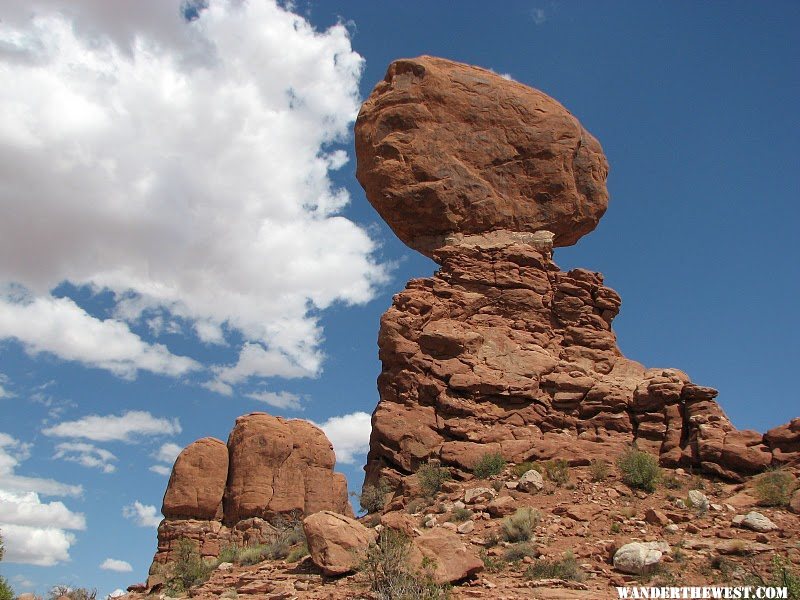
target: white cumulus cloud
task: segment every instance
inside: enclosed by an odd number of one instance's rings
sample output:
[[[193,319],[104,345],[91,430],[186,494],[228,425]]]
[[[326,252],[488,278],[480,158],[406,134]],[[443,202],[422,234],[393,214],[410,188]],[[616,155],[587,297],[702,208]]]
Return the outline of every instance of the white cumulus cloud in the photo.
[[[0,433],[0,529],[3,535],[5,550],[5,560],[10,562],[49,566],[68,560],[70,547],[75,541],[75,536],[68,530],[83,530],[87,526],[84,515],[71,511],[60,501],[43,502],[40,495],[80,495],[83,488],[52,480],[18,475],[16,471],[22,461],[29,457],[31,447],[4,433]]]
[[[300,396],[286,391],[276,392],[264,391],[247,393],[246,397],[262,402],[276,408],[287,410],[303,410]]]
[[[330,173],[345,166],[349,156],[335,145],[346,142],[359,106],[358,86],[363,64],[341,23],[320,32],[276,0],[247,1],[210,0],[192,21],[185,20],[179,0],[141,0],[127,7],[99,0],[3,2],[3,25],[0,41],[0,282],[12,287],[0,304],[0,338],[16,338],[30,353],[46,352],[132,378],[141,369],[177,378],[199,367],[191,358],[174,355],[165,345],[145,342],[129,328],[140,323],[154,333],[193,335],[208,344],[239,344],[235,363],[213,367],[207,386],[223,393],[252,378],[315,376],[320,372],[323,357],[318,312],[336,302],[361,303],[371,300],[386,271],[373,256],[376,246],[366,229],[340,215],[350,196],[332,183]],[[93,292],[110,291],[114,319],[102,319],[51,293],[62,281]]]
[[[61,459],[77,463],[90,468],[97,468],[101,470],[105,473],[111,473],[115,471],[117,467],[112,463],[118,459],[113,453],[107,450],[88,443],[78,442],[65,442],[57,445],[54,458]]]
[[[140,527],[150,527],[157,528],[162,518],[155,506],[151,505],[146,505],[137,500],[131,504],[123,507],[122,512],[123,516],[133,521]]]
[[[133,568],[131,564],[125,561],[117,559],[108,558],[103,561],[104,562],[100,565],[100,569],[113,571],[118,572],[132,572]]]
[[[153,456],[160,464],[156,464],[149,467],[150,471],[158,474],[164,476],[170,475],[172,467],[179,454],[184,448],[174,443],[164,443]]]
[[[336,455],[337,462],[348,464],[354,464],[366,454],[369,448],[369,439],[371,431],[371,416],[364,412],[356,412],[346,415],[331,417],[323,423],[317,425],[324,431],[334,448]]]
[[[181,432],[181,427],[177,418],[169,419],[156,417],[145,411],[128,411],[120,415],[110,415],[106,416],[90,415],[74,421],[67,421],[44,429],[43,433],[48,436],[87,439],[98,442],[116,441],[129,442],[134,442],[142,436],[160,436],[177,434]]]

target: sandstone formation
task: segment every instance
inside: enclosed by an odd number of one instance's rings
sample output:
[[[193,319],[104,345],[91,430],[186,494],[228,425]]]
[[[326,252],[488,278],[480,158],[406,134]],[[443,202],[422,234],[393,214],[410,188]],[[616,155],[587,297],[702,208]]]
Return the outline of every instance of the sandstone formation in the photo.
[[[427,56],[393,62],[362,107],[355,128],[356,150],[358,157],[357,176],[374,207],[404,243],[428,255],[454,236],[477,240],[512,235],[520,239],[543,229],[553,233],[555,246],[571,245],[594,229],[607,207],[606,175],[609,167],[599,144],[563,106],[545,94],[484,69]]]
[[[150,575],[158,571],[158,565],[168,562],[179,540],[188,539],[195,543],[203,557],[215,557],[228,545],[246,546],[267,542],[275,533],[274,522],[276,518],[297,518],[323,510],[330,510],[352,517],[344,475],[334,472],[335,455],[330,442],[319,428],[304,420],[288,420],[263,413],[252,413],[238,418],[227,443],[211,438],[203,438],[186,447],[176,460],[164,498],[162,512],[165,518],[158,527],[158,548]]]
[[[354,519],[329,511],[321,511],[306,517],[303,522],[303,528],[312,561],[327,575],[335,576],[354,571],[365,557],[368,546],[375,542],[376,536],[375,531],[366,527]]]
[[[552,260],[552,246],[572,243],[595,226],[606,207],[606,163],[599,145],[562,106],[541,93],[478,68],[424,56],[393,63],[362,108],[356,127],[357,174],[371,202],[403,241],[433,258],[442,267],[433,277],[411,280],[382,317],[378,342],[383,368],[378,380],[380,403],[374,412],[366,481],[383,476],[397,484],[432,457],[466,475],[483,455],[496,452],[513,461],[565,458],[575,466],[598,456],[612,462],[631,443],[658,456],[663,466],[687,466],[730,479],[800,460],[800,418],[764,434],[736,430],[716,401],[717,390],[692,383],[684,372],[674,369],[649,369],[621,355],[611,325],[621,306],[620,295],[604,284],[603,275],[582,268],[563,273]]]

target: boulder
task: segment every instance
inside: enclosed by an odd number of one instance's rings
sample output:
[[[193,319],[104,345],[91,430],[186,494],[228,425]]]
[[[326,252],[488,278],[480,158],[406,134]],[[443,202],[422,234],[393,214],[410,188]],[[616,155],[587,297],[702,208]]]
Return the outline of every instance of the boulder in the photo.
[[[501,517],[509,515],[516,511],[517,504],[513,497],[509,496],[502,496],[494,499],[488,504],[486,509],[492,517]]]
[[[228,449],[225,443],[217,439],[208,437],[197,440],[185,448],[179,455],[174,464],[162,505],[162,513],[166,518],[214,520],[222,518],[222,502],[228,474]]]
[[[699,490],[690,490],[688,493],[688,497],[689,505],[693,508],[702,511],[708,510],[710,504],[708,499],[706,495]]]
[[[663,555],[669,553],[669,545],[665,542],[631,542],[623,546],[616,551],[613,557],[613,564],[616,569],[625,573],[637,575],[643,575],[649,573],[661,562]]]
[[[780,528],[767,517],[760,513],[755,511],[751,511],[744,516],[738,515],[733,519],[733,523],[742,527],[759,532],[769,532]]]
[[[480,502],[488,502],[496,496],[496,493],[493,489],[484,487],[480,487],[476,488],[468,488],[464,493],[464,504],[474,504]]]
[[[329,511],[320,511],[305,518],[303,522],[303,528],[312,562],[327,575],[332,576],[341,575],[355,570],[364,556],[369,545],[375,541],[376,537],[375,531],[368,529],[352,518]]]
[[[561,104],[539,91],[485,69],[429,56],[394,61],[361,108],[355,128],[358,179],[371,203],[403,242],[429,256],[449,238],[465,238],[518,233],[553,232],[552,243],[557,246],[569,246],[594,229],[607,207],[606,177],[609,169],[601,146]]]
[[[789,510],[796,514],[800,514],[800,488],[794,491],[791,497],[789,505]]]
[[[418,569],[422,569],[425,563],[434,565],[432,574],[435,582],[439,584],[453,583],[470,577],[483,570],[484,566],[482,559],[455,533],[443,528],[434,528],[413,539],[412,542],[417,551],[412,554],[412,559]]]
[[[537,492],[542,490],[544,486],[544,481],[542,475],[537,470],[531,469],[523,474],[518,481],[517,489],[527,492]]]

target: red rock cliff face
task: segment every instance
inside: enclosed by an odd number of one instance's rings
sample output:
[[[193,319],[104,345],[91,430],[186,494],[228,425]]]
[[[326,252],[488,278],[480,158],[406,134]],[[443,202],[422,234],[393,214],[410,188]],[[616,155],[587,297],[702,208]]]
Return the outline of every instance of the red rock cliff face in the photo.
[[[187,446],[176,460],[164,498],[162,512],[165,517],[158,529],[158,549],[150,572],[155,574],[158,564],[168,562],[178,541],[183,538],[194,540],[204,557],[216,556],[227,544],[250,545],[265,542],[274,530],[270,522],[279,517],[302,516],[326,509],[352,517],[345,476],[334,472],[335,455],[331,443],[320,429],[305,420],[288,420],[263,413],[252,413],[238,418],[227,444],[214,438],[204,438]]]
[[[382,476],[397,481],[432,457],[465,472],[486,452],[500,452],[508,460],[565,458],[578,465],[600,456],[613,460],[631,442],[659,456],[664,466],[690,465],[732,479],[800,459],[800,418],[764,434],[736,430],[715,400],[718,391],[692,383],[686,374],[675,369],[649,369],[621,355],[611,325],[622,304],[618,293],[604,285],[602,274],[580,269],[564,273],[552,262],[552,246],[570,244],[595,227],[606,206],[606,163],[600,146],[562,106],[541,93],[483,70],[440,59],[422,58],[394,62],[363,107],[356,126],[357,173],[370,201],[404,242],[432,257],[442,267],[433,277],[411,280],[382,318],[378,340],[383,368],[378,381],[380,402],[373,415],[373,428],[366,470],[368,482]]]

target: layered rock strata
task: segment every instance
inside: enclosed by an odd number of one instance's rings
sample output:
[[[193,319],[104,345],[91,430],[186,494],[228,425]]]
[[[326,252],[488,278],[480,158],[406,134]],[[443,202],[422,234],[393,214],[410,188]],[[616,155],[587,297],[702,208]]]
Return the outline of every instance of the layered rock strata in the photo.
[[[358,175],[370,201],[403,241],[433,258],[442,267],[433,277],[411,280],[382,317],[378,342],[383,366],[378,382],[380,402],[375,411],[366,473],[368,483],[382,476],[398,482],[432,457],[466,474],[485,453],[496,452],[513,461],[565,458],[573,464],[587,464],[593,458],[613,459],[632,443],[655,454],[665,466],[689,465],[734,480],[745,474],[800,460],[800,418],[766,433],[736,430],[715,400],[717,390],[692,383],[686,374],[676,369],[649,369],[621,355],[611,325],[622,301],[600,274],[580,268],[563,273],[552,260],[552,246],[572,243],[595,226],[606,207],[606,163],[600,146],[562,106],[541,93],[481,69],[423,56],[394,62],[361,109],[356,128]]]
[[[158,548],[150,574],[156,573],[158,564],[169,562],[179,540],[188,539],[195,543],[204,557],[216,557],[226,545],[248,546],[266,542],[274,533],[275,519],[297,518],[323,510],[329,510],[352,517],[344,475],[334,472],[335,455],[331,443],[319,428],[304,420],[288,420],[262,413],[252,413],[238,418],[227,442],[205,437],[187,446],[176,459],[161,509],[165,518],[158,527]]]

